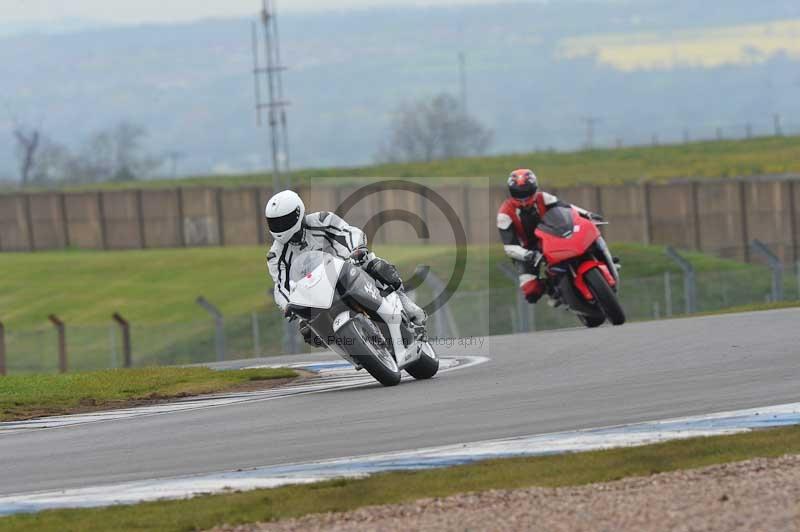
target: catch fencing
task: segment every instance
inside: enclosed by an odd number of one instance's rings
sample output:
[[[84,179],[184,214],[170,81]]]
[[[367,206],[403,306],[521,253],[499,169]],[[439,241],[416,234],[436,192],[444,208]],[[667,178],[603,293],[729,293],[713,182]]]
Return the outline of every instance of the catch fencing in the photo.
[[[208,363],[222,359],[233,360],[312,351],[300,338],[295,327],[284,320],[281,311],[263,309],[249,314],[222,316],[222,328],[210,314],[207,319],[178,323],[130,323],[131,365],[135,367],[158,365]],[[623,275],[620,290],[620,298],[630,321],[660,319],[699,313],[712,312],[775,300],[775,277],[768,267],[746,267],[728,271],[698,272],[694,274],[694,288],[688,291],[686,274],[667,271],[651,277],[627,278]],[[449,343],[461,338],[540,331],[580,326],[574,315],[561,308],[552,308],[544,300],[536,306],[521,302],[516,280],[508,279],[479,290],[459,290],[436,312],[431,315],[429,325],[430,336],[435,343]],[[41,328],[21,329],[0,325],[0,373],[59,372],[59,330],[51,324],[44,323]],[[79,371],[125,367],[124,328],[110,316],[108,323],[97,325],[64,325],[68,371]],[[800,263],[782,273],[780,292],[784,300],[800,301]],[[418,288],[414,295],[421,304],[426,304],[441,287],[441,281],[435,278]]]

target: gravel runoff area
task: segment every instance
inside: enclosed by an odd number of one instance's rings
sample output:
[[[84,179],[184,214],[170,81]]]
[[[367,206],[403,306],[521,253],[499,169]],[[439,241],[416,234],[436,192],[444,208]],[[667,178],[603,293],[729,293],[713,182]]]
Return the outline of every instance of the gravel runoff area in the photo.
[[[800,531],[800,455],[771,459],[757,459],[694,470],[672,472],[577,487],[500,490],[452,496],[438,499],[425,499],[406,504],[366,507],[352,512],[319,514],[291,520],[217,529],[224,532],[264,531],[355,530],[396,531],[419,530],[443,531],[525,530],[558,531]]]

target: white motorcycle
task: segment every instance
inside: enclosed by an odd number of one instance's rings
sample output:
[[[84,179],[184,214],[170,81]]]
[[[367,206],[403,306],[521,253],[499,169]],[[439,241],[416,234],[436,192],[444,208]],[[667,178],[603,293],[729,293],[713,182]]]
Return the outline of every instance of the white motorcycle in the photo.
[[[294,258],[290,272],[290,294],[287,314],[305,320],[324,344],[359,369],[365,369],[384,386],[398,385],[403,369],[416,379],[430,379],[439,371],[439,361],[433,348],[426,339],[424,328],[417,327],[408,319],[398,295],[389,287],[381,286],[357,265],[322,251],[310,251]]]

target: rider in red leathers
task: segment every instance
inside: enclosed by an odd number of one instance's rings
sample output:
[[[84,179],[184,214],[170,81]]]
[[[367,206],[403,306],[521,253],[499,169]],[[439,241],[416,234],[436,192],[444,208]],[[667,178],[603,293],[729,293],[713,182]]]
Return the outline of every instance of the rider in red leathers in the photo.
[[[546,211],[556,205],[567,205],[555,196],[538,190],[538,179],[531,169],[519,169],[512,172],[508,179],[508,185],[510,197],[505,200],[498,211],[497,222],[506,255],[515,263],[519,272],[520,288],[529,303],[536,303],[546,291],[546,285],[539,275],[539,267],[536,260],[540,252],[539,240],[535,235],[535,231]],[[598,220],[602,218],[583,209],[576,207],[583,215]]]

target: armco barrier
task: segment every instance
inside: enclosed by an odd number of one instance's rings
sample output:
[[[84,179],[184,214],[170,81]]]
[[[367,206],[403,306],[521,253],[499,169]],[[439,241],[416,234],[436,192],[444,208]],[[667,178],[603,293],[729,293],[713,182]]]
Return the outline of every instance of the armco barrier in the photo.
[[[111,249],[252,245],[266,242],[262,208],[272,192],[270,188],[249,186],[229,189],[202,187],[114,191],[21,193],[0,195],[0,251],[36,251],[68,248]],[[785,264],[800,261],[800,184],[793,180],[752,178],[745,180],[727,180],[609,186],[577,186],[551,190],[565,200],[603,214],[612,223],[603,230],[609,240],[669,245],[747,261],[751,260],[750,241],[757,239],[765,243]],[[469,242],[477,244],[496,242],[495,213],[506,194],[502,182],[496,186],[436,185],[429,187],[444,198],[462,220]],[[413,193],[387,191],[367,197],[348,213],[348,222],[362,226],[381,213],[402,210],[416,214],[428,225],[430,244],[452,244],[452,235],[439,212]],[[358,186],[323,184],[296,187],[312,210],[335,210]],[[417,231],[407,224],[393,222],[382,225],[375,235],[376,243],[418,243]]]

